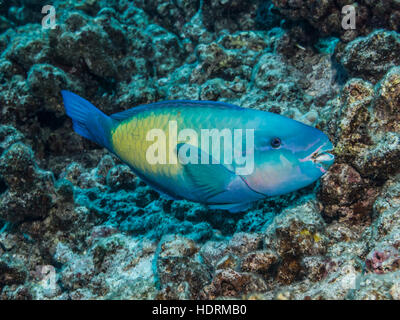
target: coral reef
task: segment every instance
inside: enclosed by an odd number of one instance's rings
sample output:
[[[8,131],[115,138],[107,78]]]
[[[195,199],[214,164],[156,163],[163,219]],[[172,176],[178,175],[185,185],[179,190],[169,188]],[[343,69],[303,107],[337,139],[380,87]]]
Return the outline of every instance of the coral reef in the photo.
[[[343,30],[341,8],[351,1],[223,0],[200,0],[182,1],[148,0],[53,1],[57,12],[55,29],[43,29],[40,23],[43,15],[38,1],[3,2],[0,13],[0,299],[220,299],[224,297],[250,299],[400,299],[400,126],[400,4],[396,0],[357,1],[357,26],[355,30]],[[169,201],[149,187],[118,159],[93,143],[75,134],[63,107],[60,92],[63,88],[81,94],[109,115],[145,103],[170,99],[218,100],[280,114],[316,127],[327,133],[335,146],[336,163],[320,181],[294,193],[257,202],[249,210],[233,214],[186,201]]]
[[[347,0],[325,0],[321,1],[317,0],[293,1],[283,0],[271,0],[282,15],[294,21],[305,21],[313,27],[316,33],[319,33],[324,36],[329,35],[340,35],[344,41],[354,40],[358,36],[367,34],[377,28],[385,28],[391,30],[400,31],[400,6],[397,0],[361,0],[356,2]],[[344,17],[342,10],[345,5],[353,5],[356,13],[356,28],[348,30],[342,29],[342,20]]]

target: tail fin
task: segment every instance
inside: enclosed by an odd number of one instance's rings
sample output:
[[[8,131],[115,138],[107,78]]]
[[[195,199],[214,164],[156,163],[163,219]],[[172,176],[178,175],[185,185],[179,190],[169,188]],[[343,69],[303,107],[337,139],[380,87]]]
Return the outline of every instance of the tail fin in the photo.
[[[114,120],[107,116],[88,101],[73,93],[68,91],[62,90],[62,94],[66,113],[72,119],[75,132],[84,137],[110,150],[111,150],[110,138],[110,131],[113,124]]]

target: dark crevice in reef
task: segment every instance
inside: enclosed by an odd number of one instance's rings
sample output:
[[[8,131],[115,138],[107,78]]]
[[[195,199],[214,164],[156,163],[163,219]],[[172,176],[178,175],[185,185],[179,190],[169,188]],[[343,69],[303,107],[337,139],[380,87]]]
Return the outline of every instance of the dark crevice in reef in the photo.
[[[318,33],[316,30],[307,20],[303,19],[296,21],[292,21],[287,19],[282,15],[277,7],[270,1],[261,1],[257,10],[256,19],[257,27],[262,30],[269,30],[275,27],[281,27],[288,32],[291,38],[295,41],[302,45],[308,46],[312,46],[318,39]]]
[[[5,253],[7,250],[3,244],[1,242],[0,244],[0,249],[4,251]],[[0,221],[0,229],[4,226],[4,222]]]
[[[42,17],[41,10],[44,5],[49,4],[45,1],[36,1],[31,3],[28,1],[16,0],[18,1],[10,1],[4,0],[0,2],[0,14],[7,17],[13,24],[18,26],[23,25],[30,23],[40,22]]]
[[[20,70],[18,70],[20,74],[24,75],[26,78],[28,74],[28,70],[20,63],[15,59],[10,57],[11,58],[7,58],[15,65],[15,67],[19,69]]]
[[[271,0],[267,0],[269,1],[261,1],[258,8],[256,16],[256,20],[257,26],[258,28],[267,30],[280,26],[283,21],[283,17],[280,13],[279,11],[274,5]]]
[[[53,112],[45,110],[40,110],[42,111],[37,112],[37,118],[42,128],[43,127],[48,127],[53,130],[57,129],[63,126],[64,123],[66,119],[66,116],[58,117]]]
[[[7,190],[7,186],[3,179],[0,178],[0,195],[2,194]]]
[[[304,20],[301,21],[291,22],[285,22],[282,27],[288,31],[290,37],[295,41],[304,46],[308,46],[313,47],[319,39],[316,33],[315,29],[311,24]]]
[[[78,66],[75,67],[79,70],[78,71],[77,73],[81,74],[85,74],[88,76],[88,80],[91,82],[96,83],[98,86],[98,93],[103,93],[112,94],[115,92],[117,83],[116,84],[116,80],[113,78],[105,78],[97,75],[92,72],[87,64],[82,57]]]
[[[109,79],[98,76],[90,72],[88,72],[93,79],[99,84],[99,91],[101,92],[105,92],[109,94],[113,94],[115,92],[117,83],[116,82],[114,79]]]
[[[345,84],[349,77],[348,74],[342,65],[338,62],[334,56],[333,54],[331,60],[332,61],[332,65],[336,72],[335,81],[341,86]]]

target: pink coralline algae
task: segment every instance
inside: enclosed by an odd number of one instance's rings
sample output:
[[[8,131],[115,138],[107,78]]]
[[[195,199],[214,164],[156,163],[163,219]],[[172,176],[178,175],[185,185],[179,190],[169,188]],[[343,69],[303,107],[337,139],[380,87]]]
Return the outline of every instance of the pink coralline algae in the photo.
[[[372,251],[368,256],[366,260],[366,266],[368,271],[378,274],[382,274],[395,271],[400,269],[400,257],[399,252],[395,247],[390,246],[382,249],[377,249]]]

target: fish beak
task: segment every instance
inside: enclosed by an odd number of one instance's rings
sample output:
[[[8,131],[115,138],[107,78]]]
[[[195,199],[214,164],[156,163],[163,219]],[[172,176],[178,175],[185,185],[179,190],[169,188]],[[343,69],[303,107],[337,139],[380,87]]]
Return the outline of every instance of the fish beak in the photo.
[[[335,158],[333,154],[329,152],[333,150],[326,150],[328,151],[319,152],[315,154],[312,158],[312,160],[316,163],[323,165],[325,167],[330,167],[333,163]]]
[[[310,155],[302,159],[299,160],[302,162],[306,162],[311,161],[319,168],[322,173],[325,173],[334,162],[335,157],[333,153],[333,147],[332,143],[328,140]]]
[[[318,165],[325,170],[329,170],[328,169],[334,162],[335,157],[332,152],[333,152],[333,147],[332,143],[329,141],[326,143],[312,154],[311,159],[314,163]]]

